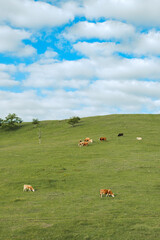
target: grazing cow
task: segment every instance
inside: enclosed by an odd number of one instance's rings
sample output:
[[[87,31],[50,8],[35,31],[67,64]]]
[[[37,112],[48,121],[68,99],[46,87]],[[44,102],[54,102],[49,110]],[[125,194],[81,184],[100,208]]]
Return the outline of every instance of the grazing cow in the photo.
[[[141,139],[142,141],[142,137],[136,137],[136,139],[140,141]]]
[[[87,142],[83,142],[83,146],[88,146],[89,143]]]
[[[107,140],[106,137],[100,137],[100,141],[106,141]]]
[[[123,133],[119,133],[118,136],[119,138],[119,136],[123,136],[124,134]]]
[[[114,195],[112,191],[110,190],[112,189],[100,189],[100,193],[101,199],[103,195],[105,195],[107,196],[105,197],[110,196],[114,197]]]
[[[80,141],[82,142],[79,142],[78,146],[81,146],[79,147],[84,146],[88,146],[88,144],[90,143],[86,142]]]
[[[90,137],[89,139],[88,137],[83,140],[86,142],[90,141]]]
[[[83,144],[84,143],[80,140],[78,144],[78,146],[82,146]]]
[[[35,191],[31,185],[24,185],[23,191],[29,191],[27,190],[32,191],[34,192]]]
[[[91,139],[87,141],[84,142],[93,143],[93,140]]]

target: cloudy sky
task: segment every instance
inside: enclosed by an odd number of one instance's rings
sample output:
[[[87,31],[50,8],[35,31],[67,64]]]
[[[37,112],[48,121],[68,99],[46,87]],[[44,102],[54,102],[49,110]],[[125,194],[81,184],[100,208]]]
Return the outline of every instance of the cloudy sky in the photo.
[[[41,120],[47,120],[64,119],[76,116],[82,117],[124,113],[150,113],[155,114],[160,113],[160,16],[159,12],[160,6],[160,0],[13,0],[0,0],[0,117],[4,118],[10,113],[15,113],[25,121],[30,121],[34,118]]]

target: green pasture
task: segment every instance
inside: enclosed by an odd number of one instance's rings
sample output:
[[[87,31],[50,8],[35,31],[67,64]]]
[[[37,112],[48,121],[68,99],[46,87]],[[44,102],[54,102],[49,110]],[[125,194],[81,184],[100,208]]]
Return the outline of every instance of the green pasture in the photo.
[[[66,120],[58,121],[40,121],[41,143],[39,143],[39,128],[30,123],[23,123],[21,128],[13,131],[0,130],[0,239],[5,240],[94,240],[160,240],[160,115],[110,115],[108,116],[90,117],[81,119],[80,123],[74,127],[70,126]],[[100,188],[111,188],[116,197],[100,198],[99,192]],[[93,143],[86,147],[78,147],[78,141],[87,137],[93,138]],[[35,188],[36,192],[23,192],[23,184],[30,184]],[[107,137],[107,142],[100,142],[99,137]],[[124,132],[124,137],[116,137],[119,132]],[[138,136],[143,138],[142,142],[135,140]]]

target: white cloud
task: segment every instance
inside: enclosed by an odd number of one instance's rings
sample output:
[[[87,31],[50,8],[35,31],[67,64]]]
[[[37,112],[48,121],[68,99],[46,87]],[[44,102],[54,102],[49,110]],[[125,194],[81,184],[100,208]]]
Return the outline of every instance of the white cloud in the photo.
[[[0,64],[0,71],[5,71],[13,73],[16,72],[17,67],[13,64],[7,64],[9,65],[5,64]]]
[[[97,67],[96,71],[98,72],[96,73],[99,78],[104,79],[102,78],[113,79],[117,79],[121,80],[128,79],[154,79],[159,80],[160,72],[159,66],[160,62],[160,58],[154,58],[148,59],[150,58],[140,59],[128,59],[118,58],[111,57],[113,58],[106,58],[108,59],[103,58],[99,60],[99,67]]]
[[[114,55],[119,53],[124,54],[128,54],[134,57],[147,57],[151,58],[155,56],[159,57],[160,53],[160,43],[159,45],[160,39],[160,32],[152,30],[147,33],[139,34],[138,33],[129,41],[122,41],[121,43],[109,42],[101,42],[103,43],[97,42],[90,43],[86,42],[79,42],[73,45],[74,49],[80,53],[88,57],[93,58],[106,57],[114,56]]]
[[[56,61],[49,64],[41,64],[41,61],[33,64],[27,67],[26,67],[25,71],[29,72],[29,76],[24,82],[24,86],[41,87],[52,87],[57,88],[62,87],[71,87],[75,88],[85,85],[90,81],[88,80],[94,76],[94,64],[90,61],[86,59],[81,59],[83,60],[73,61],[64,61],[60,62]],[[76,79],[80,80],[77,83]]]
[[[55,58],[57,55],[57,53],[53,51],[51,51],[53,50],[48,48],[46,52],[45,53],[40,55],[41,58],[48,58],[46,59],[51,58]]]
[[[143,58],[145,59],[138,58],[128,59],[117,56],[108,55],[108,50],[105,56],[105,51],[100,54],[99,47],[102,51],[104,46],[97,44],[90,45],[93,44],[81,44],[77,44],[77,48],[83,49],[87,54],[91,54],[89,59],[82,59],[74,61],[64,61],[60,62],[56,60],[48,58],[46,62],[41,60],[38,62],[25,66],[20,65],[19,70],[27,73],[28,77],[23,81],[23,86],[26,87],[42,88],[51,87],[57,89],[66,87],[79,89],[88,86],[89,82],[95,79],[104,79],[109,80],[116,79],[117,81],[121,81],[127,79],[135,80],[133,79],[141,80],[146,79],[159,80],[160,72],[160,67],[159,69],[160,62],[160,58]],[[92,51],[89,47],[94,48],[94,54]],[[96,52],[96,46],[98,50]]]
[[[133,39],[135,40],[133,44],[129,47],[133,49],[130,49],[130,52],[140,56],[141,55],[145,55],[149,56],[156,55],[160,55],[160,31],[151,30],[147,33],[139,34],[138,38],[137,39]]]
[[[4,117],[10,112],[14,112],[25,121],[31,121],[34,117],[42,120],[47,119],[63,119],[76,115],[83,117],[116,113],[143,113],[147,112],[156,113],[160,113],[160,95],[159,91],[160,85],[160,43],[160,33],[159,29],[160,17],[159,12],[160,2],[157,0],[101,0],[69,1],[45,0],[41,1],[27,0],[0,0],[0,51],[5,61],[16,62],[16,65],[10,64],[0,64],[0,87],[8,87],[7,92],[0,90],[0,111]],[[31,58],[26,63],[22,61],[22,57],[32,57],[36,53],[35,59]],[[78,21],[77,15],[82,16],[86,16],[89,20]],[[64,29],[64,23],[69,23],[70,27]],[[144,28],[143,24],[149,26],[148,31]],[[74,60],[79,53],[80,59]],[[31,43],[25,44],[27,38]],[[106,19],[102,23],[99,18]],[[56,26],[63,26],[60,28],[53,28]],[[70,23],[75,19],[75,24]],[[16,61],[12,56],[17,56]],[[33,43],[37,50],[32,47]],[[123,55],[129,54],[128,58]],[[69,46],[67,40],[71,41]],[[153,29],[154,24],[158,25]],[[14,91],[17,85],[16,94]],[[39,31],[43,28],[44,32]],[[26,89],[35,89],[30,91]],[[43,49],[47,49],[45,53]]]
[[[133,96],[138,99],[142,99],[149,98],[159,99],[160,97],[160,93],[159,89],[160,85],[160,82],[147,81],[129,80],[117,81],[119,80],[112,80],[108,81],[104,80],[100,80],[93,82],[90,86],[90,96],[92,96],[91,100],[96,99],[95,96],[96,95],[100,97],[98,98],[103,100],[106,99],[112,99],[111,103],[114,103],[114,101],[118,104],[119,98],[121,96],[125,96],[123,95],[129,96],[132,98]],[[112,94],[113,92],[114,96],[112,97],[108,95]],[[130,99],[128,99],[127,103],[124,104],[128,104],[129,101],[130,103]],[[115,98],[116,94],[118,96]]]
[[[143,113],[146,111],[158,112],[160,104],[159,99],[160,95],[159,91],[160,83],[154,82],[146,82],[144,81],[140,82],[136,80],[132,80],[118,81],[114,80],[110,81],[103,80],[99,80],[94,82],[87,88],[85,90],[76,92],[76,95],[80,100],[84,107],[79,110],[79,114],[80,116],[95,115],[101,115],[109,113],[137,113],[141,112]],[[83,114],[86,112],[86,114],[84,115]]]
[[[11,87],[19,85],[19,82],[14,80],[12,77],[16,71],[16,67],[14,65],[10,65],[0,64],[0,87]]]
[[[79,42],[73,45],[74,49],[78,51],[89,58],[94,66],[96,66],[95,71],[94,69],[93,75],[102,79],[104,78],[109,79],[144,79],[144,78],[160,80],[160,71],[159,67],[160,61],[159,57],[151,56],[156,54],[156,51],[150,42],[154,42],[154,38],[150,38],[150,33],[145,35],[147,36],[141,36],[139,41],[138,39],[136,43],[135,42],[129,46],[122,43],[120,44],[113,43],[115,42],[109,43],[106,42],[102,43],[97,42],[91,43],[83,42]],[[125,58],[118,56],[119,52],[126,54],[130,54],[137,55],[142,56],[140,55],[147,56],[144,58]],[[157,45],[157,55],[159,55],[159,50]],[[145,39],[143,45],[143,38]],[[156,38],[157,43],[158,45],[158,40]],[[139,46],[142,45],[142,47]],[[159,38],[159,33],[158,36]]]
[[[128,0],[130,1],[122,0],[85,0],[83,1],[84,5],[84,12],[85,16],[89,19],[97,19],[102,17],[120,20],[123,20],[131,22],[140,25],[147,25],[151,26],[156,25],[160,26],[160,17],[159,13],[160,5],[160,1],[158,0]]]
[[[0,108],[0,112],[2,113],[1,117],[4,118],[10,113],[15,113],[24,120],[25,118],[25,121],[32,121],[32,120],[36,115],[41,114],[42,110],[41,109],[41,103],[39,100],[39,98],[34,91],[27,91],[20,93],[16,93],[10,92],[0,91],[0,99],[1,103]]]
[[[17,51],[12,52],[11,56],[12,55],[20,57],[27,57],[32,56],[36,54],[36,49],[31,46],[22,44],[22,45],[19,46],[19,50],[18,48]]]
[[[43,54],[39,54],[39,60],[40,58],[39,63],[39,64],[43,64],[41,65],[46,64],[51,64],[56,62],[56,60],[55,60],[58,55],[57,52],[53,51],[52,49],[48,48]]]
[[[22,40],[26,39],[30,39],[31,35],[32,34],[24,30],[14,29],[8,26],[3,26],[5,25],[1,26],[0,27],[0,52],[3,53],[11,53],[12,55],[21,56],[29,56],[33,55],[36,51],[33,47],[29,45],[24,45],[26,44],[22,43]]]
[[[33,28],[40,28],[50,26],[50,27],[60,25],[66,23],[70,20],[73,20],[74,16],[74,11],[77,12],[77,8],[75,3],[71,10],[67,6],[63,9],[52,5],[51,4],[40,1],[26,0],[4,0],[6,1],[1,0],[0,5],[1,5],[0,12],[0,22],[4,23],[5,22],[9,22],[14,26],[18,27]]]
[[[0,72],[0,87],[10,87],[19,85],[19,82],[12,79],[11,79],[10,75],[4,72]]]
[[[45,98],[38,96],[37,95],[36,91],[27,91],[20,93],[16,93],[6,92],[0,91],[0,99],[1,103],[0,107],[1,117],[4,118],[8,113],[12,113],[14,112],[24,120],[27,121],[32,121],[33,118],[37,118],[41,120],[56,119],[62,119],[71,117],[74,112],[74,108],[75,110],[79,105],[80,104],[78,99],[76,100],[74,95],[70,92],[66,92],[63,90],[58,90],[53,92],[49,91],[43,91],[43,92],[46,96]]]
[[[96,42],[91,43],[85,42],[79,42],[75,44],[74,43],[73,47],[76,51],[92,59],[95,59],[101,57],[109,57],[113,55],[113,53],[117,51],[118,50],[118,46],[113,42],[102,42],[104,43]]]
[[[135,32],[135,30],[133,26],[128,24],[117,21],[113,21],[110,20],[103,22],[98,22],[96,23],[84,21],[83,22],[79,22],[71,27],[67,30],[66,29],[63,35],[66,38],[72,41],[74,41],[78,39],[83,39],[99,38],[100,40],[117,39],[125,39],[132,36]]]
[[[126,80],[120,82],[116,80],[109,81],[99,80],[94,82],[90,85],[82,89],[80,89],[74,92],[62,90],[61,89],[53,91],[42,90],[42,96],[38,95],[36,91],[27,91],[20,93],[13,93],[0,91],[0,99],[1,103],[0,107],[1,117],[3,118],[10,113],[14,112],[24,120],[27,121],[32,121],[33,118],[38,118],[39,120],[58,119],[66,119],[76,115],[83,117],[101,115],[120,113],[144,113],[146,112],[159,113],[160,103],[159,99],[160,95],[159,91],[160,83],[156,82],[150,82],[144,81],[140,82],[136,80]]]

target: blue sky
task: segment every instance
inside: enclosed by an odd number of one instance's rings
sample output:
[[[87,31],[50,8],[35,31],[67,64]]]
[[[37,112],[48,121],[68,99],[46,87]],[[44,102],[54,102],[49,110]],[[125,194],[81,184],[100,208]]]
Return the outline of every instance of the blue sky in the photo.
[[[160,5],[159,0],[90,0],[58,0],[36,0],[0,0],[0,117],[4,118],[10,113],[15,113],[25,121],[32,121],[33,117],[40,120],[65,119],[75,116],[83,117],[123,113],[145,113],[160,114],[160,17],[159,13]]]

